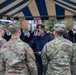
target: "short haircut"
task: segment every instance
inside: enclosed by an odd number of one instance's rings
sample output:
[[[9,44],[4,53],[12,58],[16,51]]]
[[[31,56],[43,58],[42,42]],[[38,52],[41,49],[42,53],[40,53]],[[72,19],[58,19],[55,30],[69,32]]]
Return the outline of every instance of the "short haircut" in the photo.
[[[56,31],[56,32],[59,36],[63,36],[65,32],[66,31],[63,31],[59,32],[61,31]]]
[[[9,26],[9,30],[11,34],[16,34],[20,28],[20,25],[16,24],[10,24]]]

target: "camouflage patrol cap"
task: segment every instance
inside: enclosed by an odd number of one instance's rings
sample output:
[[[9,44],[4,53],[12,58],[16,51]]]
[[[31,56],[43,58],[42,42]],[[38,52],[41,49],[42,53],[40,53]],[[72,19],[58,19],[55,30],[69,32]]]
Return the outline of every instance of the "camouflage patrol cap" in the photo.
[[[60,32],[64,32],[65,30],[65,25],[63,24],[55,24],[53,30]]]
[[[39,29],[44,29],[45,26],[41,24],[37,24],[36,28]]]

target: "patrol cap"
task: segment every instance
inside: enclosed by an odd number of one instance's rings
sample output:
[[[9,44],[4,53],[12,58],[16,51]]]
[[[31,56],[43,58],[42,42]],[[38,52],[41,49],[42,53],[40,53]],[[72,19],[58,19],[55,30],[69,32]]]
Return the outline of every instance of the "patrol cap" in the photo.
[[[55,24],[53,30],[60,32],[64,32],[65,30],[65,25],[63,24]]]
[[[36,28],[39,29],[44,29],[45,26],[41,24],[37,24]]]

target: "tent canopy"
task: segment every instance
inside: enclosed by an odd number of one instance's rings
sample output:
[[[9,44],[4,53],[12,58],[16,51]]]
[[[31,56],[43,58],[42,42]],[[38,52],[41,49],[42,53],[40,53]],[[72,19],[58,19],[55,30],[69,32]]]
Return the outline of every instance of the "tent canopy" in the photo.
[[[76,0],[0,0],[0,18],[3,19],[23,19],[24,18],[28,20],[39,19],[45,20],[50,19],[63,19],[71,17],[74,18],[76,17]]]

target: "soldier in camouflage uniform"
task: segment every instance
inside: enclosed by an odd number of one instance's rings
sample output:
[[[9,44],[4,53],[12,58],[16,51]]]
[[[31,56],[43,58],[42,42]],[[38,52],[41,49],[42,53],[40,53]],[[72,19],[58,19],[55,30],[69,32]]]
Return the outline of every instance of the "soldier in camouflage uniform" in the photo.
[[[27,43],[25,43],[21,40],[20,39],[21,32],[20,27],[19,25],[15,24],[9,26],[9,30],[11,33],[11,38],[7,43],[2,46],[0,53],[0,70],[1,72],[5,71],[5,74],[3,75],[37,75],[37,67],[36,66],[35,59],[33,51]]]
[[[70,70],[72,69],[70,67],[71,63],[70,62],[74,63],[74,59],[73,55],[74,49],[73,51],[73,46],[72,42],[71,42],[68,40],[64,38],[63,39],[63,35],[65,30],[65,25],[63,24],[55,24],[54,28],[53,29],[53,34],[55,38],[53,41],[51,41],[45,45],[42,51],[42,61],[44,70],[44,74],[42,75],[72,75]]]
[[[75,59],[74,69],[73,70],[74,72],[73,72],[74,74],[73,75],[76,75],[76,59]],[[74,57],[76,58],[76,43],[74,43]],[[75,38],[76,38],[76,27],[75,27]],[[75,70],[75,71],[74,70]]]
[[[4,26],[0,24],[0,49],[5,42],[6,44],[6,41],[3,37],[5,33],[5,27]]]
[[[73,47],[74,51],[75,63],[72,63],[71,68],[72,75],[76,75],[76,45],[75,41],[76,37],[76,27],[73,27],[72,32],[73,30],[74,39],[74,43]]]
[[[71,71],[72,75],[76,75],[76,43],[75,42],[73,46],[74,52],[74,56],[75,60],[74,58],[75,62],[75,63],[71,63]]]
[[[2,26],[0,23],[0,50],[2,46],[2,45],[6,43],[6,41],[3,37],[5,33],[5,29],[3,24]],[[5,73],[1,72],[0,71],[0,75],[3,75]],[[1,69],[1,65],[0,67]]]

